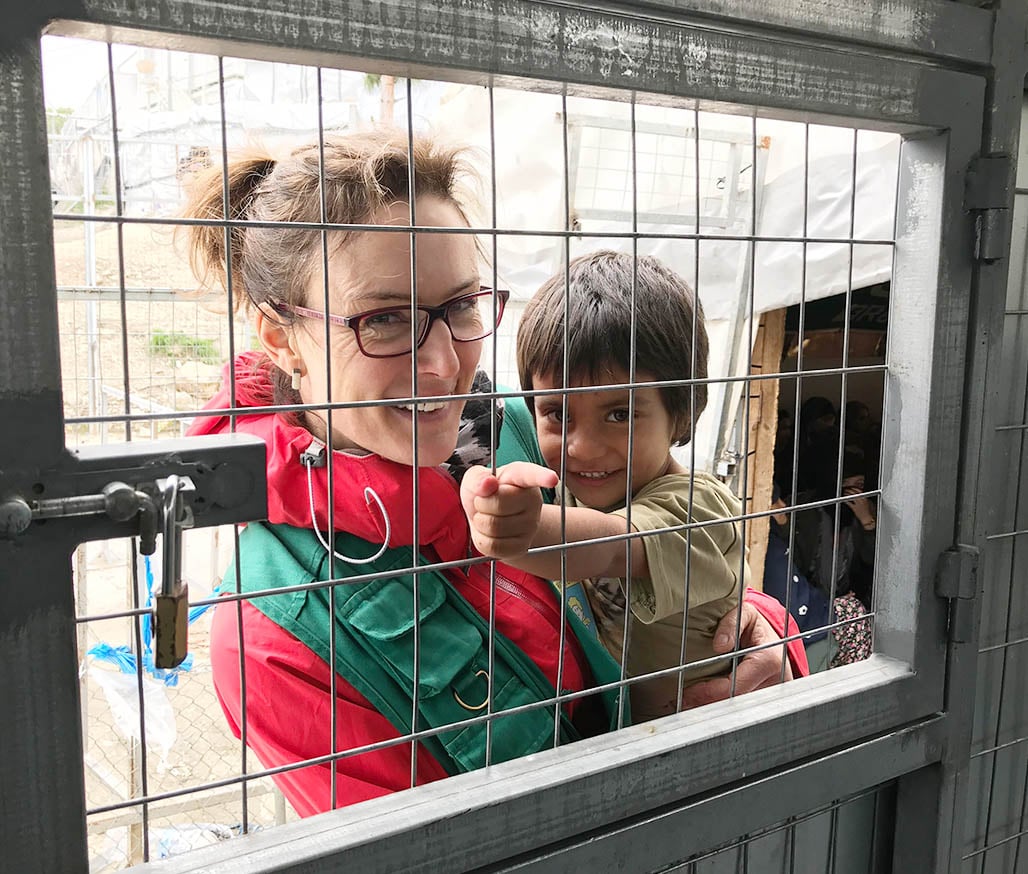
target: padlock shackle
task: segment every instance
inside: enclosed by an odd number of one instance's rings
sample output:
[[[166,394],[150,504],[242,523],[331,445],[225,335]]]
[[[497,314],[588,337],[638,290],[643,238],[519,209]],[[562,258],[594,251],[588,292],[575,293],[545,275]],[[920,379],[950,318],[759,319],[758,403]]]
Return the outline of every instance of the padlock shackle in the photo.
[[[181,491],[184,481],[177,474],[171,474],[160,484],[161,494],[160,510],[163,555],[160,591],[163,595],[176,595],[181,587],[181,555],[182,533],[181,521],[182,513],[182,498]]]

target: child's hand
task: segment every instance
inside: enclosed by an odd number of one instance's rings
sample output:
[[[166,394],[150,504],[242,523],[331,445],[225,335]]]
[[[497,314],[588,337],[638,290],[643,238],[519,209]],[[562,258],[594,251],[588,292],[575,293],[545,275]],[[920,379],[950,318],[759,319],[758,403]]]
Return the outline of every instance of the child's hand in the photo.
[[[475,546],[483,555],[501,559],[510,559],[523,555],[532,545],[538,529],[543,500],[540,489],[555,487],[559,478],[553,470],[520,460],[498,468],[495,476],[487,468],[476,466],[469,468],[463,478],[461,488],[461,501],[469,521],[472,539]]]

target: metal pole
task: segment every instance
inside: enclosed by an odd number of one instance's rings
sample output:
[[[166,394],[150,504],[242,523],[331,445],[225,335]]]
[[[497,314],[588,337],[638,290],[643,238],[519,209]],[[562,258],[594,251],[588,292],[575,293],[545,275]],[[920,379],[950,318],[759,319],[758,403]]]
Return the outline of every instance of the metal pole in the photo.
[[[95,416],[99,407],[99,335],[97,302],[89,297],[86,302],[87,372],[89,415]],[[88,135],[81,140],[82,194],[83,215],[94,215],[96,211],[94,144],[92,137]],[[95,222],[85,221],[84,226],[84,281],[87,288],[95,288],[97,284],[96,273],[96,226]],[[94,433],[99,426],[95,424],[89,427]]]
[[[725,374],[729,377],[735,376],[742,355],[741,346],[743,342],[744,327],[747,323],[752,274],[751,264],[755,255],[755,243],[750,241],[745,244],[738,270],[739,284],[738,304],[731,317],[729,328],[729,354]],[[729,444],[733,428],[738,421],[741,405],[748,394],[748,387],[741,383],[718,383],[718,395],[719,422],[713,459],[716,464]],[[752,180],[755,201],[753,234],[757,233],[762,218],[764,169],[766,165],[768,147],[759,143],[754,151],[757,157],[757,166],[753,167]],[[729,177],[726,183],[733,193],[737,179],[739,160],[737,156],[738,146],[733,146]],[[743,440],[737,436],[736,444],[741,446]],[[734,193],[729,195],[734,201]],[[728,220],[733,218],[729,213]]]
[[[0,730],[4,753],[0,760],[0,848],[0,872],[86,871],[88,867],[84,804],[83,762],[70,546],[42,526],[15,541],[0,541],[0,697]],[[44,108],[39,25],[27,23],[30,16],[15,16],[0,36],[0,109],[5,141],[5,159],[0,164],[0,237],[3,241],[4,270],[0,271],[0,420],[8,424],[0,430],[0,491],[45,490],[37,471],[52,469],[65,454],[53,250],[52,210]]]

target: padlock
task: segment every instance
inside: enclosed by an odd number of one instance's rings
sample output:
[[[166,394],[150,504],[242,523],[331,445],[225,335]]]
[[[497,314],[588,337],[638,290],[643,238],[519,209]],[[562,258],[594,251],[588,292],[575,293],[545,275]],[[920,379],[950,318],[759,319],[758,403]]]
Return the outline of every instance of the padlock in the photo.
[[[183,499],[183,492],[192,489],[192,482],[186,477],[172,475],[158,483],[160,491],[160,515],[163,553],[161,586],[154,598],[154,627],[153,646],[155,667],[168,669],[181,665],[188,653],[188,588],[181,579],[182,529],[191,526],[192,519]]]

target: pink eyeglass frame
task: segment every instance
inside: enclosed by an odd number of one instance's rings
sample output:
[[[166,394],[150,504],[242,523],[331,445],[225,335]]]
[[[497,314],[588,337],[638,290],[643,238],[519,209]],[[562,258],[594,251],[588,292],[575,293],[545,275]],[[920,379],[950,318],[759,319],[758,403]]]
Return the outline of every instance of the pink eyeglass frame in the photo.
[[[427,338],[435,321],[442,320],[449,330],[454,342],[471,342],[482,339],[494,333],[499,326],[510,294],[509,290],[480,286],[478,291],[456,297],[439,306],[416,305],[416,309],[427,313],[428,318],[417,342],[417,348],[421,347]],[[494,295],[497,302],[496,323],[478,336],[471,338],[457,338],[453,333],[453,329],[449,322],[448,313],[450,307],[467,299],[481,297],[487,294]],[[410,354],[413,349],[385,354],[369,352],[365,349],[360,336],[361,321],[369,317],[389,312],[410,312],[410,306],[397,306],[381,307],[347,316],[331,314],[309,308],[281,303],[273,305],[277,312],[288,312],[302,317],[325,321],[349,328],[353,331],[359,349],[364,356],[372,358],[387,358]]]

